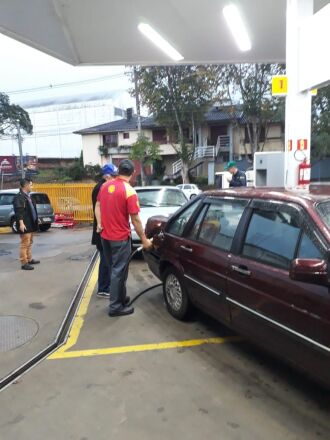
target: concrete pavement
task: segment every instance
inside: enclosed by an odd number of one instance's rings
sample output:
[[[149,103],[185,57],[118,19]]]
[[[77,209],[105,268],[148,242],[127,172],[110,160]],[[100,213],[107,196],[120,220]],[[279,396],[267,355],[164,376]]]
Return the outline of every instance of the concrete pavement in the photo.
[[[134,315],[120,318],[108,318],[107,313],[108,300],[96,298],[94,288],[95,279],[92,275],[66,345],[0,394],[0,437],[6,439],[72,439],[87,440],[115,438],[121,440],[177,439],[266,440],[310,440],[330,438],[330,397],[329,393],[245,341],[236,338],[225,328],[202,314],[197,314],[192,321],[185,323],[174,320],[166,311],[159,287],[143,296],[136,302]],[[130,267],[128,290],[132,296],[157,281],[148,270],[143,261],[133,261]],[[205,340],[199,345],[193,345],[194,341]]]

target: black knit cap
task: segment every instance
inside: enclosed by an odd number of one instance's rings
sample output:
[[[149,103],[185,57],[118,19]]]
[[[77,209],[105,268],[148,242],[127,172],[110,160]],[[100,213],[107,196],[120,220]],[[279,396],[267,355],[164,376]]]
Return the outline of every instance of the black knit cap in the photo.
[[[130,176],[134,173],[135,167],[133,162],[129,159],[123,159],[119,164],[118,171],[119,169],[119,175]]]

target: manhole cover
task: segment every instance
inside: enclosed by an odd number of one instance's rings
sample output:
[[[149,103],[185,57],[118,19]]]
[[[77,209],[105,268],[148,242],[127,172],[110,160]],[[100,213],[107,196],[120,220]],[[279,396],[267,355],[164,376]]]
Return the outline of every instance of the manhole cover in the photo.
[[[11,253],[11,251],[1,250],[0,251],[0,256],[4,256],[12,254]]]
[[[32,339],[37,333],[39,328],[37,322],[32,319],[20,316],[0,316],[0,352],[4,352],[9,351],[18,347],[24,344]]]

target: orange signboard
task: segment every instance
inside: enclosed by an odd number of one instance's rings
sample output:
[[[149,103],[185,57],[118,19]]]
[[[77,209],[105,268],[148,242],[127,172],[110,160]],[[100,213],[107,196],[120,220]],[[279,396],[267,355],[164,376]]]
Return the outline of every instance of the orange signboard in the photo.
[[[303,151],[301,150],[307,150],[307,139],[298,139],[297,144],[297,150]]]

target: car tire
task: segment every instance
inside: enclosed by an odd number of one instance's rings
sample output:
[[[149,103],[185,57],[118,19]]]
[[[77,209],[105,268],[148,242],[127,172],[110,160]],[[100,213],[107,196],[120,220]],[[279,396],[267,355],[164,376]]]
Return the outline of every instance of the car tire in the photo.
[[[191,310],[191,303],[189,297],[182,281],[182,278],[176,269],[170,266],[165,272],[163,278],[163,293],[167,309],[171,315],[175,318],[179,320],[185,320],[189,317]]]
[[[14,234],[15,232],[16,234],[19,233],[16,226],[16,221],[14,216],[10,221],[10,226]]]
[[[39,229],[41,232],[45,232],[50,229],[51,225],[52,224],[41,224],[43,225],[39,225]]]
[[[195,194],[191,194],[190,199],[192,199],[198,195]]]

